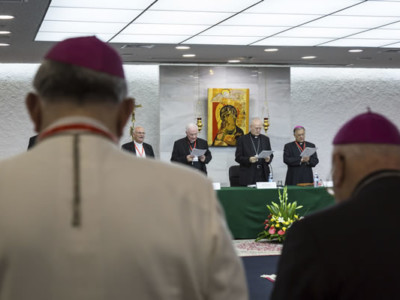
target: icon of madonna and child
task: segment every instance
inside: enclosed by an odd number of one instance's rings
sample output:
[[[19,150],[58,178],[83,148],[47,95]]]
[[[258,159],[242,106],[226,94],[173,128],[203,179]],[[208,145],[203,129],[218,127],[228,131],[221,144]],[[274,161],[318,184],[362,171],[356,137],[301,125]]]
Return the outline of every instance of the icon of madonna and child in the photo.
[[[208,143],[211,146],[223,147],[226,146],[236,146],[238,138],[244,134],[244,130],[248,132],[248,121],[247,117],[248,105],[248,89],[225,89],[215,95],[215,89],[211,89],[214,91],[214,97],[210,98],[210,90],[209,93],[209,120],[213,124],[209,124]]]

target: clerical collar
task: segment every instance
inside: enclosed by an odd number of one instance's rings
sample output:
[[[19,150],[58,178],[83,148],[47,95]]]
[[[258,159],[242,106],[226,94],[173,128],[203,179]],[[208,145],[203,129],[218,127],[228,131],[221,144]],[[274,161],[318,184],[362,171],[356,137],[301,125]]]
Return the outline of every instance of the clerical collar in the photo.
[[[255,135],[251,134],[251,137],[255,139],[259,138],[259,135]]]
[[[188,142],[188,143],[192,145],[196,143],[197,139],[195,141],[191,142],[189,139],[189,138],[186,137],[186,138]]]
[[[118,143],[118,138],[110,132],[108,128],[106,127],[100,122],[92,118],[80,116],[74,116],[62,118],[53,123],[47,127],[39,134],[38,139],[39,142],[44,139],[50,136],[56,135],[56,134],[69,132],[70,133],[84,132],[88,132],[100,135],[105,137],[111,140],[115,143]]]

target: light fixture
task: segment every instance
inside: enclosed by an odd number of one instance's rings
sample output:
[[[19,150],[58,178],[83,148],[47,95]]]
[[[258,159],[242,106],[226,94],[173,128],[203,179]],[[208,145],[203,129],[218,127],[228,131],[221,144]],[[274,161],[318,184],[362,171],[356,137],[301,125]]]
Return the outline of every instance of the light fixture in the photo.
[[[361,49],[351,49],[349,50],[348,51],[348,52],[353,53],[359,53],[364,51]]]
[[[184,46],[180,45],[182,46],[176,46],[175,48],[178,50],[187,50],[191,48],[188,46]]]
[[[8,43],[0,43],[0,47],[10,46],[10,44]]]
[[[240,63],[240,60],[228,60],[228,63]]]
[[[183,54],[182,57],[188,58],[197,56],[194,54]]]
[[[9,31],[0,31],[0,35],[6,35],[12,33]]]
[[[307,60],[315,59],[317,57],[315,56],[303,56],[302,59]]]
[[[276,48],[275,48],[267,48],[263,50],[266,52],[276,52],[280,50]]]
[[[14,16],[8,15],[0,15],[0,20],[5,20],[14,19]]]

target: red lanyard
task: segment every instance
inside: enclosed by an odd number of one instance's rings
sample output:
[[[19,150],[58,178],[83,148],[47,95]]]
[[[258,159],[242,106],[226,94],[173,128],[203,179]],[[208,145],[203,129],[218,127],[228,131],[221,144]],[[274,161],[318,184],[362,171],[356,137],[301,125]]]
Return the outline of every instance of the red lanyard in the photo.
[[[305,148],[306,144],[304,141],[303,148],[296,142],[298,141],[295,141],[295,142],[297,146],[301,153],[302,152],[303,152]]]
[[[81,130],[86,131],[104,136],[116,143],[118,143],[118,139],[112,134],[106,131],[90,125],[82,123],[76,123],[78,124],[73,124],[63,125],[55,127],[43,132],[39,135],[39,140],[45,139],[45,138],[56,134],[62,132],[72,130]]]
[[[190,140],[188,143],[191,151],[193,151],[193,149],[194,148],[196,148],[196,145],[197,139],[194,143],[194,147],[192,148],[191,143],[190,145]]]
[[[138,145],[134,144],[137,152],[140,157],[143,157],[144,152],[144,148],[142,144],[142,149],[141,153],[137,146]]]

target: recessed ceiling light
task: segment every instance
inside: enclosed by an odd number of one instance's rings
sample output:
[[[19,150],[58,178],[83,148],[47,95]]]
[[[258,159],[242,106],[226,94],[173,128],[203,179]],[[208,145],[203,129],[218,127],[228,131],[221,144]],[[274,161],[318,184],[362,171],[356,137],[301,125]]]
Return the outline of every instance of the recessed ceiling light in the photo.
[[[6,43],[0,43],[0,47],[10,46],[10,44]]]
[[[276,52],[280,50],[276,48],[275,48],[267,48],[263,50],[266,52]]]
[[[186,57],[194,57],[197,55],[193,54],[184,54],[181,56]]]
[[[240,60],[228,60],[228,63],[240,63]]]
[[[364,51],[361,49],[351,49],[349,50],[348,51],[348,52],[353,53],[359,53]]]
[[[14,18],[14,16],[8,15],[0,15],[0,19],[3,20],[15,19]]]
[[[317,56],[303,56],[302,59],[308,60],[313,59],[317,58],[315,57]]]
[[[6,35],[12,33],[9,31],[0,31],[0,35]]]
[[[176,46],[175,48],[178,50],[187,50],[191,48],[188,46]]]

